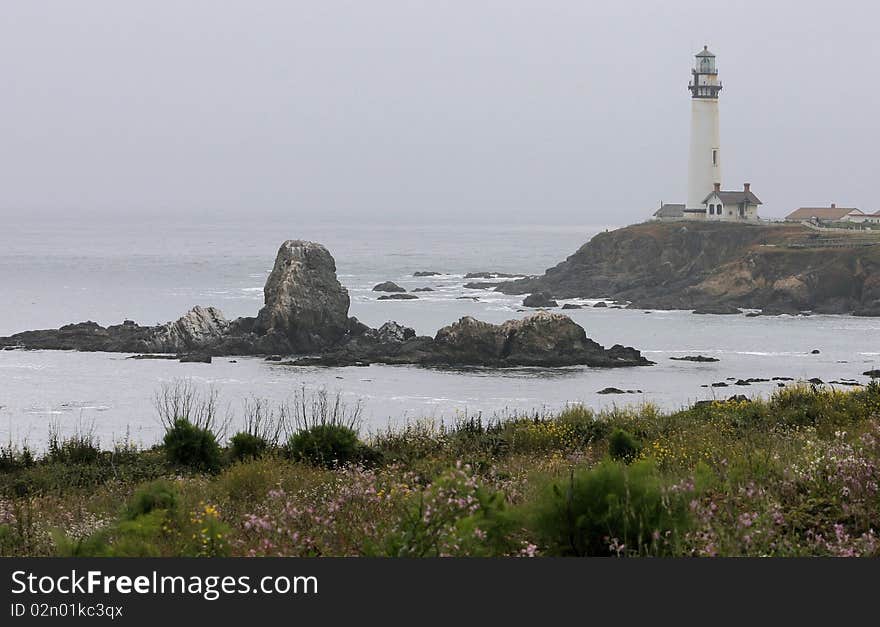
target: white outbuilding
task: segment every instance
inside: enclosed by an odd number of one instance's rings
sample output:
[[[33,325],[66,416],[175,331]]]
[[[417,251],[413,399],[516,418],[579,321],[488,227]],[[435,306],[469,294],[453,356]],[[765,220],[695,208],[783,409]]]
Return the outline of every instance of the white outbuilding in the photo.
[[[722,191],[719,183],[715,183],[713,191],[703,199],[706,220],[729,221],[758,221],[757,209],[762,203],[755,194],[751,191],[749,183],[744,183],[742,191]]]

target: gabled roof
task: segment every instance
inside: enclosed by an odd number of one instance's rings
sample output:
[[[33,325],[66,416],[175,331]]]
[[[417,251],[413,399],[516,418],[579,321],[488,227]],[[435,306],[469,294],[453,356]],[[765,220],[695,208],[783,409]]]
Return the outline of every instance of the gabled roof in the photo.
[[[662,205],[653,215],[659,218],[674,218],[683,217],[685,206],[685,204],[671,204],[667,203]]]
[[[726,191],[712,192],[705,197],[702,202],[706,204],[712,196],[717,196],[724,205],[737,205],[747,201],[751,205],[759,205],[763,204],[753,192],[741,190],[739,191]]]
[[[785,217],[786,220],[808,220],[814,218],[822,220],[838,220],[851,213],[857,212],[856,216],[863,213],[859,209],[850,207],[803,207],[797,209]]]
[[[700,52],[695,55],[695,56],[699,58],[702,57],[715,57],[716,55],[712,53],[712,52],[708,50],[707,46],[704,46],[704,49]]]

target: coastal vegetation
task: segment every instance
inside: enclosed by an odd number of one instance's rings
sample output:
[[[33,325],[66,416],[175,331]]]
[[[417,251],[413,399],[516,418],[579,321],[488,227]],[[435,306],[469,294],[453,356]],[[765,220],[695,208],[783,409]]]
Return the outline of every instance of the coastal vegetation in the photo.
[[[217,409],[216,398],[182,383],[162,389],[155,402],[166,436],[152,448],[141,449],[124,440],[104,449],[87,428],[66,436],[54,427],[43,453],[12,443],[0,449],[0,555],[59,556],[739,556],[879,556],[880,545],[880,383],[851,391],[794,383],[766,399],[710,401],[667,413],[649,404],[598,411],[574,404],[555,414],[512,415],[502,419],[462,416],[452,424],[415,420],[400,428],[368,433],[360,428],[360,410],[325,392],[296,392],[289,403],[275,406],[256,399],[246,402],[244,428],[233,434]]]

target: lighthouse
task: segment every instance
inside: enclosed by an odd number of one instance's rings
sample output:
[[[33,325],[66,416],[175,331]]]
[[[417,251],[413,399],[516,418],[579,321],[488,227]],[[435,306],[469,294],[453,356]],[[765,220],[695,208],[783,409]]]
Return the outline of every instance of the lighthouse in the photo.
[[[685,208],[686,214],[701,218],[705,215],[705,200],[708,194],[719,188],[722,181],[719,118],[719,96],[722,86],[718,78],[715,55],[705,45],[703,50],[695,55],[696,60],[692,72],[692,78],[688,88],[691,93],[691,119],[687,200]]]
[[[697,55],[688,89],[691,93],[691,118],[687,202],[683,204],[666,204],[661,201],[660,208],[652,215],[659,220],[697,220],[731,222],[747,221],[756,222],[760,220],[757,211],[762,203],[752,191],[749,183],[743,183],[742,190],[726,191],[721,189],[722,179],[718,99],[722,86],[718,78],[715,55],[705,46]]]

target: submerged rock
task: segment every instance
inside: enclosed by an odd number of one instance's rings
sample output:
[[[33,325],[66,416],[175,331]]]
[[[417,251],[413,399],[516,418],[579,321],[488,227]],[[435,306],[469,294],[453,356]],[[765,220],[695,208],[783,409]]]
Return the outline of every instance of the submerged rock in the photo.
[[[413,274],[413,277],[425,277],[440,276],[442,273],[435,271],[418,271]]]
[[[429,287],[419,287],[421,288],[416,288],[412,291],[415,292],[431,292],[435,291],[433,288]]]
[[[583,309],[583,305],[570,303],[566,303],[562,305],[562,309],[565,310],[572,310]]]
[[[378,297],[377,301],[378,300],[412,300],[420,298],[414,294],[402,293],[395,293],[393,294],[388,294]]]
[[[717,358],[708,356],[698,355],[687,355],[689,356],[675,357],[671,357],[668,359],[678,361],[701,362],[716,362],[721,361]]]
[[[707,315],[705,314],[718,315],[728,315],[741,314],[742,312],[739,308],[731,306],[719,305],[715,305],[713,306],[705,306],[694,310],[693,313]]]
[[[605,395],[610,394],[623,394],[627,393],[623,390],[615,387],[607,387],[603,389],[598,391],[597,394]]]
[[[513,274],[498,272],[474,272],[465,274],[464,279],[483,279],[506,278],[514,278],[524,276],[522,275]]]
[[[467,289],[493,289],[501,285],[501,282],[492,282],[478,281],[476,282],[470,282],[466,283],[463,287]]]
[[[209,354],[188,354],[179,356],[179,361],[182,363],[212,363],[212,356]]]

